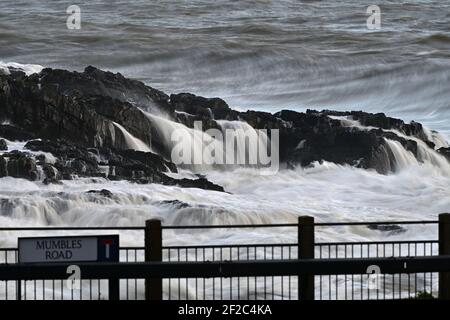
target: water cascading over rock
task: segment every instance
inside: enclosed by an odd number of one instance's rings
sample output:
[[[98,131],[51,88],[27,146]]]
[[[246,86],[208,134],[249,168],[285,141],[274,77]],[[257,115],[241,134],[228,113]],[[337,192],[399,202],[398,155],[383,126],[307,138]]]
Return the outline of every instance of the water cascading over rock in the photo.
[[[383,114],[372,114],[359,111],[345,112],[308,110],[304,113],[286,110],[275,113],[252,111],[241,112],[231,109],[221,98],[205,98],[186,93],[167,95],[138,81],[88,66],[83,73],[44,68],[41,72],[28,75],[16,69],[11,69],[9,73],[0,75],[0,121],[9,123],[0,125],[0,137],[14,141],[35,140],[27,145],[27,149],[34,152],[50,152],[58,158],[55,163],[46,163],[23,151],[24,162],[37,161],[38,170],[51,175],[50,182],[60,177],[65,179],[77,176],[100,176],[115,180],[125,179],[142,183],[153,182],[167,184],[177,184],[217,190],[222,190],[202,177],[197,180],[182,179],[178,180],[168,176],[164,172],[177,172],[177,167],[173,162],[172,153],[176,145],[172,135],[177,130],[184,132],[192,151],[190,165],[179,165],[199,173],[217,168],[214,157],[204,151],[213,144],[226,156],[233,151],[236,166],[220,167],[224,169],[233,169],[255,156],[254,146],[249,146],[246,139],[259,129],[267,131],[267,136],[258,136],[257,140],[268,150],[271,139],[271,130],[279,130],[279,160],[283,167],[307,166],[317,161],[326,161],[374,170],[387,175],[405,166],[428,163],[441,168],[449,164],[446,158],[448,144],[439,135],[424,128],[421,124],[414,122],[407,124],[401,120],[388,117]],[[218,130],[223,133],[229,128],[236,132],[234,148],[228,151],[224,142],[203,133],[208,130]],[[18,175],[31,179],[36,179],[31,163],[25,173]],[[13,157],[7,152],[2,152],[3,164]],[[0,173],[11,175],[5,166],[1,164]],[[201,162],[195,157],[202,154]],[[201,129],[196,128],[197,123],[201,125]]]

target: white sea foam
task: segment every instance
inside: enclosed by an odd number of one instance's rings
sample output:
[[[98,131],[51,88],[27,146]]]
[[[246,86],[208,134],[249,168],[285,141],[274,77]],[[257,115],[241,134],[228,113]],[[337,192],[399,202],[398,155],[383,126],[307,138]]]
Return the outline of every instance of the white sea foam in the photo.
[[[112,123],[120,130],[124,137],[126,143],[129,149],[133,149],[138,151],[149,152],[153,152],[151,148],[144,142],[131,134],[125,128],[119,124],[115,122]]]
[[[3,222],[9,225],[77,225],[81,226],[110,225],[143,225],[146,218],[157,217],[162,218],[165,224],[225,224],[248,223],[278,223],[295,222],[298,215],[311,214],[321,221],[375,220],[386,219],[434,219],[438,213],[447,211],[450,206],[450,166],[445,158],[437,153],[417,138],[407,137],[399,132],[391,130],[401,137],[416,140],[418,144],[419,161],[397,141],[386,140],[396,160],[396,174],[381,175],[372,170],[365,170],[326,162],[314,163],[311,167],[292,170],[283,170],[272,176],[261,176],[258,169],[240,168],[226,171],[216,170],[207,172],[207,178],[223,186],[229,193],[225,193],[152,184],[138,185],[123,181],[109,181],[105,179],[79,179],[72,181],[64,181],[62,185],[52,185],[46,186],[41,183],[9,178],[0,179],[0,197],[6,199],[2,203],[1,215]],[[226,233],[226,242],[256,242],[266,238],[272,241],[283,241],[294,240],[295,234],[265,230],[261,231],[219,232],[203,232],[199,234],[186,234],[166,238],[169,243],[202,242],[206,234],[212,242],[223,242]],[[320,233],[319,238],[325,240],[368,240],[387,236],[382,233],[360,228],[349,228],[344,233],[331,228]],[[163,139],[170,139],[171,130],[179,128],[180,124],[148,114],[149,118],[160,127]],[[93,189],[109,189],[115,196],[111,199],[84,193]],[[141,148],[135,137],[126,135],[127,131],[116,124],[128,138],[127,143],[136,148]],[[175,177],[184,178],[197,178],[188,170],[183,170]],[[16,150],[23,150],[23,142],[8,143]],[[133,236],[124,238],[125,243],[134,244],[140,241]],[[409,231],[396,237],[407,237],[409,232],[421,227],[408,227]],[[434,232],[423,232],[419,235],[425,238],[434,236]],[[182,206],[165,201],[178,200],[187,204]]]
[[[6,139],[5,140],[7,144],[7,150],[2,150],[0,151],[0,155],[1,155],[7,152],[15,151],[19,151],[27,153],[32,155],[35,156],[43,155],[45,158],[45,162],[51,164],[55,164],[57,160],[55,156],[52,153],[40,151],[33,151],[25,148],[27,141],[10,141]]]
[[[141,185],[123,181],[111,181],[101,178],[87,178],[65,181],[60,185],[46,185],[42,183],[10,178],[0,178],[0,225],[5,226],[46,226],[50,225],[91,226],[142,226],[148,218],[160,218],[164,225],[294,223],[299,215],[312,215],[319,221],[356,221],[436,219],[438,213],[447,212],[450,207],[450,175],[444,173],[448,165],[443,158],[424,144],[418,145],[422,161],[418,160],[397,141],[387,140],[399,169],[394,174],[382,175],[372,170],[367,170],[326,162],[314,163],[311,167],[280,171],[272,176],[261,176],[258,169],[242,168],[226,171],[207,171],[208,179],[223,186],[229,193],[154,184]],[[287,228],[281,232],[277,229],[208,230],[193,232],[181,230],[165,230],[164,240],[167,245],[202,244],[263,243],[294,243],[297,239],[296,228]],[[401,240],[406,239],[436,239],[437,230],[433,225],[405,226],[406,232],[395,234],[371,230],[363,226],[319,228],[316,234],[316,242],[335,241]],[[143,242],[142,233],[135,231],[121,231],[121,245],[141,246]],[[1,232],[0,237],[0,246],[16,246],[17,236],[24,236],[17,232]],[[86,191],[108,189],[114,194],[111,198]],[[178,174],[172,174],[180,178],[196,178],[189,170],[183,170]],[[23,143],[15,143],[15,149],[23,150]],[[32,232],[26,235],[45,235],[41,232]],[[68,232],[59,232],[55,234],[68,234]],[[206,291],[212,290],[208,284]]]
[[[20,179],[0,178],[0,224],[5,227],[12,226],[61,226],[142,226],[148,218],[160,218],[164,225],[292,223],[296,223],[298,215],[312,215],[319,221],[359,221],[436,219],[438,213],[447,211],[450,206],[450,179],[440,174],[430,164],[420,165],[415,163],[392,175],[381,175],[374,171],[361,169],[324,162],[307,169],[283,170],[272,176],[261,176],[256,169],[242,168],[227,172],[212,171],[207,177],[214,182],[222,184],[229,193],[165,186],[155,184],[139,185],[123,181],[109,181],[105,179],[80,179],[64,182],[60,185],[45,185]],[[276,243],[295,243],[297,239],[296,228],[270,229],[220,229],[191,231],[187,230],[165,230],[164,241],[166,245],[178,245]],[[317,228],[316,242],[339,241],[400,240],[410,239],[421,240],[436,239],[436,226],[424,225],[406,226],[405,232],[394,234],[373,230],[360,226]],[[143,246],[143,237],[140,231],[119,231],[122,246]],[[1,232],[0,237],[0,247],[14,247],[21,232]],[[109,198],[86,191],[108,189],[114,194]],[[28,236],[51,235],[46,232],[29,232]],[[213,288],[208,282],[205,289],[208,294]],[[72,232],[50,232],[54,235],[74,233]],[[110,231],[101,231],[95,233],[110,233]],[[144,292],[138,291],[140,298]],[[228,292],[225,284],[224,293]],[[254,294],[252,287],[249,294]],[[93,233],[86,231],[80,234]],[[356,278],[355,285],[359,285]]]
[[[195,189],[189,189],[152,184],[138,185],[123,181],[113,182],[102,179],[85,179],[66,181],[61,185],[46,186],[40,183],[8,178],[0,179],[0,198],[9,199],[2,203],[2,218],[7,225],[76,225],[80,226],[133,225],[142,225],[147,218],[160,217],[166,225],[179,224],[294,223],[298,215],[309,214],[315,216],[319,221],[434,219],[439,212],[447,211],[450,206],[449,178],[441,175],[430,165],[413,165],[394,175],[381,175],[373,171],[326,163],[316,164],[311,168],[282,171],[271,177],[260,176],[257,169],[239,169],[228,172],[213,172],[208,175],[209,179],[224,186],[232,194]],[[201,242],[206,234],[212,243],[235,242],[256,242],[264,240],[281,241],[294,240],[296,232],[283,234],[273,230],[255,231],[249,232],[244,230],[237,232],[208,232],[197,234],[170,235],[166,238],[169,243]],[[318,233],[321,240],[365,240],[385,237],[387,235],[361,228],[348,228],[346,233],[331,228]],[[84,193],[93,189],[109,189],[115,196],[111,199]],[[178,200],[190,205],[183,207],[161,201]],[[435,236],[431,231],[413,235],[425,238]],[[125,243],[139,243],[140,237],[125,238]],[[399,237],[407,237],[414,234],[406,233]],[[412,233],[417,227],[407,227]]]
[[[12,62],[6,63],[0,60],[0,68],[4,73],[9,74],[9,71],[8,67],[18,69],[24,72],[28,75],[41,72],[44,67],[40,65],[32,64],[22,64],[14,62]]]

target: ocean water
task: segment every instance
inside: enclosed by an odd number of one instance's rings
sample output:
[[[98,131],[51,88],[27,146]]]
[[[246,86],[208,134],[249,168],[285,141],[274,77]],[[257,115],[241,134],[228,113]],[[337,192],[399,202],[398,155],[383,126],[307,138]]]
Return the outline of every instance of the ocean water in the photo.
[[[81,71],[89,64],[138,79],[167,93],[189,92],[204,96],[224,98],[231,107],[241,110],[253,109],[273,112],[285,108],[301,111],[310,108],[380,112],[409,121],[413,119],[442,134],[441,145],[450,137],[450,3],[446,0],[383,0],[335,1],[257,0],[223,1],[192,0],[76,1],[81,9],[81,30],[66,29],[67,8],[73,1],[53,1],[1,0],[0,5],[0,60],[3,66],[9,63],[25,64],[27,72],[38,72],[41,65]],[[439,213],[450,211],[450,171],[448,162],[426,146],[421,149],[423,162],[419,162],[392,140],[389,145],[397,157],[397,171],[389,175],[328,163],[315,163],[313,167],[284,170],[273,176],[261,176],[257,170],[240,168],[227,171],[209,171],[205,173],[210,180],[224,186],[228,193],[155,185],[137,185],[124,181],[111,182],[105,179],[80,179],[47,186],[42,183],[9,178],[0,178],[0,226],[118,226],[143,225],[146,218],[159,217],[168,225],[259,223],[296,223],[298,215],[312,215],[319,221],[355,221],[436,219]],[[164,244],[196,244],[296,242],[296,230],[248,229],[244,230],[184,231],[165,231]],[[388,233],[360,227],[321,228],[317,233],[316,241],[348,241],[418,239],[436,239],[438,230],[432,226],[407,226],[403,233]],[[374,3],[381,8],[381,30],[368,30],[366,8]],[[121,245],[142,245],[142,235],[138,232],[121,232]],[[1,232],[0,247],[15,246],[19,232]],[[147,146],[120,127],[132,148],[146,150]],[[111,199],[85,193],[93,189],[109,189],[114,195]],[[24,143],[9,141],[10,149],[22,150]],[[188,205],[181,208],[169,200],[180,200]],[[189,178],[193,174],[186,170],[179,175]]]
[[[446,136],[450,132],[449,89],[450,4],[446,1],[378,1],[381,11],[381,29],[374,31],[366,28],[367,7],[372,1],[209,1],[200,0],[116,1],[95,0],[77,2],[81,9],[81,30],[68,30],[66,25],[68,1],[41,1],[3,0],[0,4],[0,59],[4,64],[11,62],[25,64],[28,72],[39,72],[39,65],[79,70],[90,64],[135,78],[166,92],[191,92],[202,95],[223,97],[233,108],[275,111],[284,108],[303,110],[309,107],[382,112],[408,120],[420,121]],[[296,215],[308,213],[326,221],[401,218],[435,218],[437,213],[449,210],[447,176],[433,166],[424,168],[421,164],[408,162],[410,166],[390,176],[329,164],[317,164],[315,168],[283,172],[276,176],[263,178],[246,168],[231,172],[209,172],[210,179],[224,185],[229,192],[229,203],[210,204],[203,191],[176,189],[169,198],[177,199],[189,195],[202,210],[201,219],[185,213],[171,222],[279,222],[294,221]],[[55,211],[60,219],[41,220],[30,213],[16,216],[44,224],[82,222],[62,219],[70,210],[65,207]],[[10,198],[24,193],[22,188],[11,192],[17,184],[40,185],[36,183],[2,180],[2,197]],[[22,209],[46,215],[49,211],[29,204]],[[122,223],[136,224],[132,211],[122,217]],[[100,182],[98,187],[119,188],[114,183]],[[71,182],[61,188],[70,193],[76,189]],[[129,147],[145,148],[139,140]],[[14,221],[15,213],[1,218]],[[29,192],[33,198],[42,191]],[[132,194],[142,187],[132,186]],[[172,187],[150,186],[158,190]],[[117,204],[127,211],[125,204]]]
[[[449,90],[450,80],[450,3],[445,0],[341,0],[314,1],[278,0],[209,1],[205,0],[138,0],[132,1],[82,0],[75,2],[81,8],[81,30],[68,30],[66,9],[73,1],[53,1],[1,0],[0,5],[0,60],[7,62],[32,63],[46,66],[80,70],[89,64],[121,73],[141,80],[168,93],[190,92],[210,97],[219,95],[235,108],[275,111],[284,108],[303,110],[307,108],[326,108],[380,112],[404,119],[420,121],[448,136],[450,132]],[[374,4],[381,8],[381,29],[373,31],[366,28],[367,7]]]
[[[446,1],[377,1],[381,11],[381,30],[368,30],[366,26],[366,9],[373,1],[212,1],[197,0],[115,1],[97,0],[77,2],[81,9],[81,30],[69,30],[66,26],[68,1],[41,1],[3,0],[0,4],[0,60],[4,63],[23,63],[29,73],[39,71],[39,65],[79,70],[90,64],[135,78],[168,93],[189,92],[210,97],[221,96],[234,108],[275,111],[284,108],[302,111],[307,108],[324,108],[381,112],[407,120],[421,121],[447,138],[450,131],[450,68],[450,4]],[[322,221],[436,218],[436,214],[450,209],[448,175],[437,165],[403,161],[402,168],[396,174],[385,176],[373,172],[330,164],[317,164],[314,168],[280,172],[277,176],[263,177],[248,169],[223,172],[208,172],[208,177],[226,188],[230,195],[218,195],[219,202],[213,201],[215,193],[196,190],[157,186],[123,186],[127,183],[97,182],[94,187],[121,190],[132,199],[116,201],[114,207],[121,212],[121,219],[99,218],[108,211],[87,201],[50,209],[35,201],[24,201],[36,198],[51,206],[67,199],[53,200],[47,189],[58,188],[74,197],[84,188],[94,188],[91,182],[78,181],[44,188],[39,183],[2,179],[0,190],[3,199],[22,198],[22,203],[9,213],[0,215],[5,224],[31,223],[92,225],[113,223],[134,225],[145,220],[136,220],[135,211],[146,212],[143,216],[151,216],[160,210],[151,210],[134,198],[136,194],[146,194],[149,199],[158,198],[153,190],[171,190],[164,199],[192,199],[194,209],[184,210],[169,208],[170,213],[159,213],[170,223],[188,223],[291,222],[300,214],[312,214]],[[146,148],[141,141],[134,140],[130,147]],[[34,191],[16,186],[23,184],[38,189]],[[91,210],[81,209],[86,204]]]

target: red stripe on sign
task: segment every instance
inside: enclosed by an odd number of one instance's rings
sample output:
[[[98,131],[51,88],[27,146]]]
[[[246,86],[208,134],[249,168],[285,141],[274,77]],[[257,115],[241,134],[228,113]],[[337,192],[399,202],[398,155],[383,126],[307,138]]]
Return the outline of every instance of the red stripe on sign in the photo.
[[[105,245],[107,244],[111,245],[113,242],[113,240],[111,239],[103,239],[105,240],[101,240],[101,243]]]

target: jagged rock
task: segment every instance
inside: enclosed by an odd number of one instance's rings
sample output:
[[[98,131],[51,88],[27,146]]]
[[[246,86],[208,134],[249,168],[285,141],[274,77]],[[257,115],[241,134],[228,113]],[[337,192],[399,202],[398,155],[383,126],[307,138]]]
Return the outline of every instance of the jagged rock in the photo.
[[[394,157],[386,143],[385,138],[398,141],[407,149],[417,156],[417,142],[410,140],[404,139],[391,132],[387,132],[380,129],[397,130],[406,135],[410,135],[422,139],[433,149],[434,144],[428,140],[421,124],[414,122],[406,124],[401,120],[388,117],[384,114],[372,114],[360,111],[346,112],[308,110],[304,113],[286,110],[273,114],[257,111],[236,112],[228,107],[222,100],[202,98],[191,94],[184,93],[176,95],[171,95],[171,103],[176,109],[194,115],[191,117],[184,115],[177,118],[190,127],[193,120],[202,120],[204,129],[214,127],[205,120],[213,115],[214,119],[243,120],[256,129],[280,129],[280,160],[287,163],[291,166],[298,164],[306,166],[315,161],[325,160],[341,164],[350,164],[365,168],[371,168],[385,174],[395,170]],[[328,116],[348,116],[364,125],[379,128],[371,130],[362,130],[346,127],[338,120],[333,120]]]
[[[33,139],[35,136],[31,133],[20,128],[10,125],[0,124],[0,136],[7,139],[11,141],[25,141]]]
[[[79,147],[74,144],[70,144],[64,141],[37,140],[33,140],[25,143],[25,148],[32,151],[41,151],[53,154],[58,160],[54,165],[54,166],[60,174],[66,178],[72,175],[85,176],[97,176],[101,175],[96,158],[93,154],[83,147]]]
[[[177,172],[177,167],[171,162],[164,160],[161,156],[148,152],[144,152],[132,150],[128,149],[129,150],[118,150],[117,153],[127,159],[132,159],[141,163],[147,166],[162,172],[172,171],[170,172]]]
[[[374,169],[381,173],[388,173],[395,170],[394,156],[385,139],[398,141],[403,147],[417,156],[417,142],[385,130],[396,130],[407,136],[418,138],[434,148],[433,142],[429,140],[421,124],[414,122],[407,124],[401,120],[388,117],[383,113],[374,114],[358,111],[345,112],[308,110],[304,113],[283,110],[274,114],[255,111],[238,112],[232,109],[220,98],[206,98],[187,93],[174,94],[169,96],[138,81],[127,79],[120,74],[105,72],[90,66],[82,72],[71,72],[63,70],[45,69],[40,73],[27,76],[22,72],[11,70],[9,75],[0,74],[0,121],[7,120],[15,125],[0,125],[0,136],[12,140],[44,139],[30,141],[26,146],[29,150],[49,152],[59,159],[54,165],[63,179],[68,179],[74,175],[83,176],[106,176],[99,166],[109,166],[109,179],[114,180],[126,179],[140,183],[156,183],[173,184],[218,190],[224,190],[204,179],[193,180],[185,179],[179,180],[167,177],[163,172],[176,171],[176,166],[162,157],[170,158],[169,150],[155,120],[149,119],[141,109],[147,110],[155,115],[162,115],[191,127],[195,121],[202,121],[203,129],[220,128],[217,120],[243,120],[256,129],[280,129],[280,160],[290,166],[299,164],[303,166],[322,160]],[[129,150],[128,142],[130,138],[117,124],[123,127],[132,135],[149,145],[161,156],[146,152]],[[350,118],[369,128],[361,129],[349,127],[333,116]],[[447,151],[442,150],[441,154],[447,155]]]
[[[38,151],[49,152],[59,159],[54,165],[50,166],[44,165],[44,172],[47,176],[43,183],[55,183],[62,179],[71,179],[74,175],[78,176],[93,177],[104,177],[105,175],[100,169],[98,165],[98,159],[104,159],[110,168],[108,178],[111,180],[127,180],[140,183],[161,183],[169,185],[181,185],[179,186],[223,191],[222,187],[212,183],[204,178],[195,180],[184,179],[180,180],[169,177],[162,173],[168,171],[177,172],[176,166],[172,163],[165,160],[160,156],[152,153],[130,150],[117,150],[109,148],[89,149],[60,140],[56,141],[44,140],[31,140],[25,146],[25,148],[32,151]],[[55,178],[52,174],[54,168],[58,174]]]
[[[4,157],[0,155],[0,178],[8,176],[7,165],[7,161]]]
[[[54,184],[60,183],[60,175],[57,169],[51,165],[49,164],[44,164],[43,167],[43,171],[45,175],[43,182],[45,184],[55,183]]]
[[[100,70],[92,66],[87,66],[83,73],[71,72],[65,70],[43,69],[38,76],[42,87],[48,86],[57,86],[56,90],[67,95],[78,92],[88,96],[96,96],[109,97],[124,102],[129,102],[136,106],[151,110],[153,108],[170,108],[168,102],[170,97],[158,90],[145,86],[142,82],[126,78],[119,73],[116,74]]]
[[[368,229],[372,230],[376,230],[384,232],[387,232],[391,235],[402,233],[406,232],[406,229],[399,225],[380,225],[376,224],[374,225],[367,225]]]
[[[113,152],[110,148],[109,160],[108,164],[114,168],[114,172],[109,174],[122,178],[133,180],[145,178],[149,180],[149,182],[159,181],[158,177],[162,175],[162,172],[172,171],[176,173],[176,169],[175,165],[162,159],[160,156],[154,154],[131,150],[119,151]],[[114,176],[109,178],[114,179]]]
[[[0,169],[0,171],[3,171],[3,176],[9,176],[17,178],[22,178],[27,179],[33,181],[37,180],[39,176],[37,170],[35,160],[28,155],[24,153],[18,151],[14,151],[9,153],[4,154],[2,158],[7,158],[6,173],[4,169]],[[0,168],[2,165],[0,162]]]
[[[86,192],[89,194],[96,194],[107,198],[111,198],[113,197],[113,193],[110,191],[106,189],[102,189],[100,190],[90,190]]]
[[[384,138],[398,141],[408,150],[417,156],[417,145],[415,141],[402,138],[391,132],[386,132],[380,129],[364,130],[343,126],[340,120],[334,120],[327,116],[332,112],[319,112],[308,110],[305,114],[284,110],[274,115],[287,123],[280,130],[280,160],[292,164],[299,164],[305,166],[315,161],[323,160],[341,164],[350,164],[366,169],[371,168],[385,174],[394,170],[394,158]]]
[[[172,185],[176,185],[187,188],[196,188],[210,190],[224,192],[224,190],[222,186],[213,183],[204,178],[201,178],[193,180],[184,178],[182,179],[173,179],[168,181],[167,180],[165,184]]]
[[[8,146],[5,140],[4,139],[0,139],[0,151],[4,151],[8,150]]]
[[[409,124],[404,123],[404,121],[399,119],[388,117],[383,113],[379,113],[373,114],[361,111],[354,111],[342,112],[326,110],[321,111],[322,114],[338,116],[348,116],[357,121],[364,126],[370,127],[370,126],[383,129],[397,130],[407,135],[414,136],[426,142],[430,147],[434,148],[434,143],[428,140],[428,136],[423,129],[423,126],[419,123],[413,121]],[[309,110],[306,112],[310,112],[314,113],[318,111]]]
[[[179,94],[174,94],[170,95],[170,103],[176,110],[184,112],[190,114],[218,120],[220,119],[231,120],[238,120],[238,112],[233,110],[229,107],[225,101],[219,98],[206,98],[198,96],[188,93],[181,93]]]
[[[174,200],[164,200],[159,202],[159,204],[164,205],[170,205],[175,207],[178,209],[190,207],[191,206],[187,203],[176,199]]]
[[[152,153],[129,150],[117,150],[109,148],[92,149],[92,148],[87,149],[61,140],[57,141],[43,140],[31,140],[25,146],[25,148],[34,151],[38,151],[49,152],[59,159],[55,164],[55,168],[64,176],[76,175],[81,176],[104,176],[99,167],[99,161],[103,161],[112,168],[114,168],[114,172],[110,172],[111,178],[115,180],[124,179],[128,179],[132,180],[156,176],[168,171],[177,172],[177,168],[173,163],[166,161],[160,156]]]
[[[449,148],[445,148],[443,147],[439,149],[438,148],[438,152],[442,155],[447,158],[448,161],[450,161],[450,146]]]
[[[99,157],[100,155],[99,150],[96,148],[87,148],[87,151],[93,154],[94,156]]]

